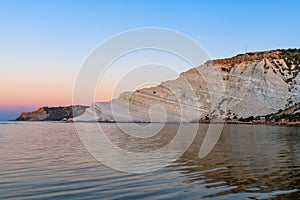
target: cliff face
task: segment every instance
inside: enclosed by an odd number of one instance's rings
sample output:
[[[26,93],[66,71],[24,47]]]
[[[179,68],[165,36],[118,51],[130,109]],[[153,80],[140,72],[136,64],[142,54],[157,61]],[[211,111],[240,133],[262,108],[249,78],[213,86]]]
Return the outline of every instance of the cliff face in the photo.
[[[246,118],[252,116],[259,116],[277,112],[279,110],[283,110],[291,106],[300,101],[300,49],[290,49],[288,50],[276,50],[272,51],[248,53],[230,58],[226,59],[212,60],[196,68],[191,69],[181,74],[177,79],[164,82],[155,87],[141,89],[134,92],[128,92],[121,94],[119,98],[108,102],[93,103],[91,107],[81,116],[74,119],[78,121],[126,121],[157,122],[163,121],[176,122],[182,121],[187,122],[198,121],[202,119],[215,119],[224,118],[231,119]]]
[[[65,107],[43,107],[38,109],[38,110],[31,112],[24,112],[15,120],[18,121],[59,121],[64,119],[68,119],[82,115],[88,107],[89,106],[69,106]]]

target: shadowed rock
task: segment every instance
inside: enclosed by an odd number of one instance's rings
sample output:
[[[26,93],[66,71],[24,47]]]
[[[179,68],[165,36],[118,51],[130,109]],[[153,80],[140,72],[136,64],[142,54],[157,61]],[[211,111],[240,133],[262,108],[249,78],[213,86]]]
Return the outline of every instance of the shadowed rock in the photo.
[[[24,112],[15,120],[18,121],[56,121],[72,119],[74,117],[76,117],[82,115],[88,107],[89,106],[85,106],[75,105],[77,106],[57,107],[43,107],[38,109],[38,110],[31,112]]]

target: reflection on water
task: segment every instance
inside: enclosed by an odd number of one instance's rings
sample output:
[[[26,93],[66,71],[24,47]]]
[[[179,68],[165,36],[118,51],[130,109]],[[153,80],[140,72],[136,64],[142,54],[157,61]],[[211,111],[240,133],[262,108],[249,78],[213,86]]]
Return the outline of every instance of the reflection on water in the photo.
[[[210,154],[205,159],[198,159],[196,152],[199,147],[199,140],[196,140],[187,153],[169,168],[176,168],[188,177],[187,182],[193,182],[206,185],[206,188],[216,188],[220,190],[212,194],[204,195],[204,197],[218,197],[224,195],[243,198],[247,197],[268,198],[285,194],[285,198],[291,197],[291,199],[299,197],[300,181],[300,141],[299,128],[295,127],[281,127],[257,125],[258,126],[240,125],[229,125],[224,127],[224,130],[218,143]]]
[[[143,126],[142,129],[138,126],[122,123],[118,126],[114,125],[101,125],[101,127],[96,123],[81,123],[77,125],[79,135],[83,143],[87,149],[95,158],[111,168],[125,172],[134,173],[144,173],[158,170],[176,161],[189,147],[197,134],[198,126],[197,124],[192,124],[180,126],[176,124],[169,124],[166,126],[160,123],[147,124],[149,126]],[[129,133],[142,131],[150,138],[140,137],[136,137],[137,134],[131,135]],[[205,131],[199,131],[199,134],[204,135]],[[156,131],[158,133],[153,135]]]
[[[198,198],[218,199],[300,199],[300,142],[299,127],[285,127],[258,125],[226,125],[217,144],[207,157],[199,159],[198,154],[207,125],[201,125],[194,141],[186,153],[170,165],[155,172],[140,174],[130,174],[113,170],[95,160],[86,150],[82,144],[76,132],[74,124],[62,123],[32,123],[0,124],[0,199],[10,198],[23,199],[55,198],[64,199],[96,199],[103,198],[108,199],[157,198],[200,199]],[[102,124],[109,138],[121,147],[131,151],[143,151],[161,148],[168,141],[174,137],[174,130],[178,130],[176,125],[169,125],[163,129],[163,134],[150,138],[154,141],[159,141],[152,146],[142,138],[138,139],[121,134],[119,128],[112,124]],[[187,123],[185,129],[188,135],[189,126],[196,126]],[[125,128],[132,129],[129,124],[124,124]],[[110,153],[108,148],[104,153]]]

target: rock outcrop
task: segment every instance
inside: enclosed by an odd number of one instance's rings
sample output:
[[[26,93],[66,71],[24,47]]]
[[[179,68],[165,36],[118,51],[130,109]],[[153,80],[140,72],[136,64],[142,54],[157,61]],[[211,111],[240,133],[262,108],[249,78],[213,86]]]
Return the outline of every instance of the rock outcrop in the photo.
[[[72,119],[73,117],[77,117],[83,114],[87,108],[90,108],[88,106],[84,106],[76,105],[77,106],[57,107],[43,107],[38,109],[38,110],[31,112],[24,112],[15,120],[18,121],[56,121]]]
[[[277,112],[292,106],[300,101],[300,49],[289,49],[287,50],[277,50],[262,52],[256,52],[243,54],[227,59],[211,60],[200,66],[189,70],[181,74],[177,79],[164,82],[157,86],[149,88],[145,88],[132,92],[126,92],[120,95],[120,97],[109,102],[101,102],[93,103],[91,107],[81,116],[74,118],[75,121],[126,122],[196,122],[203,119],[233,119],[246,118],[252,116],[260,116]]]

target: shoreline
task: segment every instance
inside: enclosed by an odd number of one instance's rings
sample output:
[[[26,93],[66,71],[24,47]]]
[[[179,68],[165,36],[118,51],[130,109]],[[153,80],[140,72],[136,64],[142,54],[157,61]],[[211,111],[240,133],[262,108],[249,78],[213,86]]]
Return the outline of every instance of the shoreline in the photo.
[[[107,124],[111,124],[122,123],[127,124],[125,123],[131,124],[129,123],[148,124],[163,124],[161,123],[168,124],[234,124],[253,125],[263,125],[282,126],[300,126],[300,121],[293,122],[289,122],[283,121],[285,122],[280,122],[262,121],[258,120],[246,122],[238,121],[215,121],[203,120],[199,122],[125,122],[105,121],[101,122],[97,121],[68,121],[60,120],[62,121],[46,120],[27,120],[22,121],[14,120],[8,120],[6,121],[0,121],[0,123],[11,122],[51,122],[55,123],[59,122],[64,123],[97,123],[102,124],[100,123]]]

